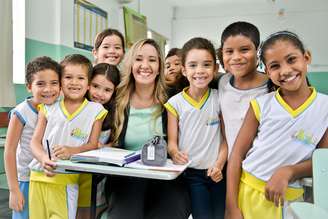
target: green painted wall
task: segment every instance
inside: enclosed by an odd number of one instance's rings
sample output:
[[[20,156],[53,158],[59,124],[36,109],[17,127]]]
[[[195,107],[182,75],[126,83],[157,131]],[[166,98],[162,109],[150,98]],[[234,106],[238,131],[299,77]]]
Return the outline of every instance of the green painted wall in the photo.
[[[61,45],[52,44],[26,38],[26,53],[25,62],[26,64],[33,59],[39,56],[48,56],[55,60],[59,62],[61,60],[67,55],[70,54],[78,53],[83,55],[87,57],[91,60],[93,60],[93,58],[91,52],[73,48]],[[16,103],[22,102],[26,97],[30,96],[30,94],[28,93],[24,84],[15,84],[16,99]]]
[[[91,60],[93,60],[93,58],[91,52],[66,46],[47,43],[31,39],[26,38],[26,59],[25,57],[26,64],[31,60],[36,57],[41,56],[48,56],[52,58],[57,61],[59,61],[63,59],[66,55],[71,54],[78,53],[83,55],[87,57]]]
[[[315,87],[318,91],[323,93],[328,94],[328,72],[312,72],[308,74],[309,82],[310,80],[311,85]]]

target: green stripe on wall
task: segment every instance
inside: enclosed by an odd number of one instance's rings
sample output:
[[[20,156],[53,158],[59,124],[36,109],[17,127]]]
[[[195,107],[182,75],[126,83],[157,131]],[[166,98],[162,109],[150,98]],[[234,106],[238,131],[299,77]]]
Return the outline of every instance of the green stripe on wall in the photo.
[[[66,46],[47,43],[36,40],[26,38],[26,54],[25,58],[26,64],[30,61],[36,57],[41,56],[48,56],[52,58],[57,61],[59,61],[63,59],[66,55],[71,54],[77,53],[85,56],[91,60],[92,62],[93,58],[93,57],[90,51],[86,51],[79,49],[74,49],[76,48]]]
[[[312,73],[308,73],[308,77],[311,85],[315,87],[317,90],[318,91],[322,93],[328,94],[328,72],[310,72]]]
[[[40,56],[48,56],[57,61],[59,61],[63,59],[66,55],[76,53],[84,55],[92,61],[93,59],[92,53],[88,51],[84,51],[80,49],[76,49],[71,47],[66,46],[47,43],[36,40],[26,38],[26,51],[25,62],[26,64],[33,59]],[[28,93],[24,84],[15,84],[16,99],[16,103],[19,103],[23,101],[26,97],[30,96],[30,93]]]

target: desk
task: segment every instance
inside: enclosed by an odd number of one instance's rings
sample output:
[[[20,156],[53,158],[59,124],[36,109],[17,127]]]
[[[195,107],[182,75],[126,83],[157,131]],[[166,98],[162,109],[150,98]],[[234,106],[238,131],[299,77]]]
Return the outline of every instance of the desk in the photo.
[[[136,169],[124,167],[113,166],[96,164],[80,163],[74,163],[70,161],[66,160],[58,160],[57,163],[57,169],[70,171],[74,171],[88,173],[92,173],[92,180],[91,203],[91,214],[90,218],[94,219],[96,216],[96,201],[97,185],[102,179],[104,174],[107,175],[114,175],[135,177],[144,178],[164,180],[172,180],[178,177],[181,172],[158,171],[152,170]]]

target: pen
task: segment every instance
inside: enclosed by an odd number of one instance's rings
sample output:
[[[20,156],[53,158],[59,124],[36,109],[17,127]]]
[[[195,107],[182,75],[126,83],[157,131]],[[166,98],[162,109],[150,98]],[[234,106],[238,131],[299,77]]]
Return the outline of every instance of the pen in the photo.
[[[136,152],[132,152],[132,153],[125,155],[124,158],[127,158],[135,154],[136,154]]]
[[[51,155],[50,151],[49,142],[50,141],[46,140],[47,148],[48,156],[51,161]]]

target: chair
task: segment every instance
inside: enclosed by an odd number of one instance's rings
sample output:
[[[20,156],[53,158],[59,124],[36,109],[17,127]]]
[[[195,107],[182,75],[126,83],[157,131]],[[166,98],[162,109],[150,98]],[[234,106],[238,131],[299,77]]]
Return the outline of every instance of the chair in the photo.
[[[323,219],[328,218],[328,159],[328,149],[318,149],[314,151],[312,159],[313,167],[312,165],[313,171],[313,188],[314,204],[303,202],[297,202],[291,203],[290,208],[296,218],[303,219]]]

